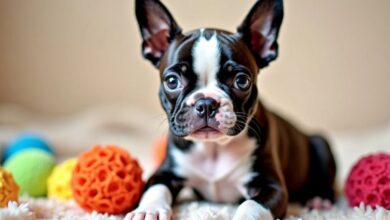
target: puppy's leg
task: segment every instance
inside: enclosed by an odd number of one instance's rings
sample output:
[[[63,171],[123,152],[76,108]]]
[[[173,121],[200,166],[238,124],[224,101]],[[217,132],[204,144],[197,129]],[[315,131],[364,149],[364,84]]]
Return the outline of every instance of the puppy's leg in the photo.
[[[168,171],[164,171],[160,169],[149,179],[146,185],[144,194],[142,196],[138,207],[134,210],[126,215],[125,220],[168,220],[172,219],[172,209],[171,207],[173,202],[182,188],[182,183],[183,179],[174,175],[173,173]]]
[[[308,176],[306,182],[299,190],[290,193],[290,200],[293,201],[299,202],[303,205],[305,205],[309,208],[318,209],[330,209],[335,199],[334,182],[335,182],[336,168],[335,160],[332,153],[329,145],[326,140],[322,137],[318,135],[314,135],[309,137],[308,141],[309,153],[309,171]]]
[[[171,207],[172,201],[172,194],[166,186],[162,184],[157,184],[152,186],[144,193],[142,197],[139,205],[137,209],[126,215],[125,220],[141,219],[150,220],[158,219],[163,220],[161,219],[167,220],[171,219],[172,213]]]
[[[281,182],[275,180],[270,177],[265,177],[259,174],[258,176],[253,179],[245,185],[247,193],[243,196],[248,199],[243,202],[238,207],[233,219],[234,220],[246,219],[251,220],[270,220],[276,218],[280,218],[284,217],[287,208],[288,198],[287,189],[282,185],[283,181]]]
[[[330,209],[335,198],[334,185],[336,169],[336,164],[329,145],[326,140],[322,137],[318,135],[314,135],[309,137],[310,158],[311,167],[309,180],[308,181],[308,187],[305,187],[308,194],[306,200],[307,198],[306,207],[313,209]]]
[[[336,164],[330,147],[327,141],[321,136],[317,135],[309,136],[310,160],[310,165],[311,169],[310,172],[310,179],[313,190],[311,197],[319,196],[323,199],[327,199],[333,202],[335,198],[334,185],[335,178],[336,172]]]

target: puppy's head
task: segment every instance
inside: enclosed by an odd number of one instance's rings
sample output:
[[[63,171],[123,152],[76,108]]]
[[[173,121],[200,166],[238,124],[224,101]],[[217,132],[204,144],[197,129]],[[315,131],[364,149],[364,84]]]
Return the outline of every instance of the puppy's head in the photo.
[[[161,103],[167,115],[171,131],[176,136],[192,139],[207,141],[214,141],[231,136],[237,135],[245,129],[257,106],[257,91],[256,80],[259,69],[265,67],[278,56],[278,46],[277,39],[283,16],[283,5],[282,0],[267,0],[257,1],[235,33],[214,29],[198,29],[184,34],[165,6],[159,0],[136,0],[136,15],[143,40],[142,51],[145,58],[149,60],[159,69],[161,82],[160,93]]]

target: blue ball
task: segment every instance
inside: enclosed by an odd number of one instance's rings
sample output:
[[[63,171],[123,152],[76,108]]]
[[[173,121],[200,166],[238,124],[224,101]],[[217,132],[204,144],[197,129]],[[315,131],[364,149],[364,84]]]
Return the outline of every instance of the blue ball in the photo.
[[[3,161],[7,160],[18,153],[28,149],[39,149],[44,151],[54,156],[54,152],[52,148],[43,138],[38,135],[29,133],[26,133],[19,136],[6,147],[4,153],[2,162]]]

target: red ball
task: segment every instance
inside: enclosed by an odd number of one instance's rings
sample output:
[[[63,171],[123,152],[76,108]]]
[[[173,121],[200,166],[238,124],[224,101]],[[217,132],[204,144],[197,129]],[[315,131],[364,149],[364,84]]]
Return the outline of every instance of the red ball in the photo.
[[[126,151],[116,146],[96,146],[79,156],[78,161],[72,176],[71,185],[75,201],[86,211],[96,211],[101,213],[118,214],[124,213],[131,210],[139,200],[144,184],[142,177],[142,170],[137,161]]]
[[[362,158],[353,166],[347,179],[345,190],[345,193],[350,206],[357,206],[361,202],[374,208],[378,205],[390,210],[390,154],[382,153],[377,154],[369,155]]]

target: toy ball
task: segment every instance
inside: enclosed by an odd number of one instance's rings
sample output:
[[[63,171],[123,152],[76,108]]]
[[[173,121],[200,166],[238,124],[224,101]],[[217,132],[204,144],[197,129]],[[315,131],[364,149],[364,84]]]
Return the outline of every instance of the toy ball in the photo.
[[[163,162],[165,158],[167,149],[168,142],[168,138],[165,136],[157,140],[156,141],[153,146],[152,151],[153,160],[155,165],[155,167],[159,167]]]
[[[350,206],[357,206],[361,202],[374,208],[378,205],[390,210],[390,154],[382,153],[377,154],[369,155],[362,158],[353,166],[351,170],[347,179],[345,191],[346,196]]]
[[[47,153],[55,155],[52,149],[48,143],[41,137],[37,135],[33,134],[23,134],[19,136],[6,147],[4,152],[3,161],[5,161],[14,155],[27,149],[40,149],[47,152]]]
[[[6,170],[0,167],[0,207],[6,207],[9,201],[14,201],[18,202],[18,200],[19,188],[14,179],[11,173],[10,173]]]
[[[120,214],[125,212],[131,210],[138,201],[140,197],[144,184],[142,180],[142,170],[137,161],[126,151],[116,146],[96,146],[79,156],[72,178],[71,183],[74,198],[81,207],[87,211],[96,211],[101,213]]]
[[[29,149],[19,153],[10,158],[5,162],[4,167],[8,170],[13,174],[15,180],[20,188],[20,194],[28,193],[31,196],[36,197],[45,196],[47,191],[47,179],[51,173],[52,170],[55,165],[54,157],[45,151],[38,149]]]
[[[71,179],[73,172],[77,162],[77,159],[73,158],[74,159],[69,159],[54,167],[54,168],[51,174],[47,180],[48,192],[48,197],[56,198],[62,200],[67,200],[73,198],[72,193],[71,186],[70,188]]]

